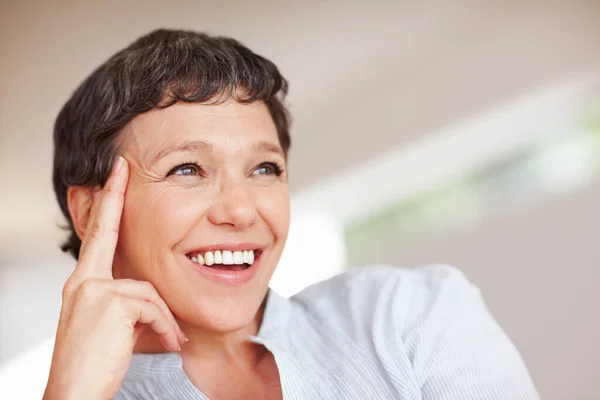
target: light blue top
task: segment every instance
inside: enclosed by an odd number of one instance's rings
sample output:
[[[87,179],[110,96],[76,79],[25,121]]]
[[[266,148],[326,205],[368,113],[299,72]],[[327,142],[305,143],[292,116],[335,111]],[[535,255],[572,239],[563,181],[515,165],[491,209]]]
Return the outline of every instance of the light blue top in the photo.
[[[432,266],[416,269],[406,269],[381,266],[356,269],[310,287],[289,299],[285,299],[270,290],[259,334],[248,339],[263,345],[273,353],[279,371],[284,400],[330,399],[359,400],[373,399],[440,400],[539,399],[528,372],[518,352],[487,310],[477,289],[456,269],[445,266]],[[190,382],[183,369],[180,356],[176,353],[136,355],[116,400],[145,399],[209,399]]]

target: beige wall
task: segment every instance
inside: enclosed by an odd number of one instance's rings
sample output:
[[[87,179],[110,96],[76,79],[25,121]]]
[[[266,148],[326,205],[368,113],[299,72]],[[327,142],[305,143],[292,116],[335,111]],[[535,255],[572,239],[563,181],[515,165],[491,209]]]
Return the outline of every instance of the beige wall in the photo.
[[[427,133],[536,88],[600,66],[600,1],[580,0],[574,2],[548,1],[531,4],[515,1],[436,0],[427,2],[314,0],[296,2],[269,0],[250,2],[237,0],[217,1],[126,1],[29,0],[0,2],[0,174],[2,206],[0,210],[0,249],[6,252],[23,245],[57,240],[59,219],[50,184],[51,129],[56,113],[77,84],[108,56],[143,33],[160,26],[192,28],[234,36],[275,61],[291,82],[290,103],[294,118],[293,143],[290,165],[292,189],[299,189],[396,146],[416,140]]]
[[[591,400],[600,398],[600,290],[600,179],[577,193],[543,199],[520,210],[500,213],[465,228],[398,242],[394,250],[389,249],[380,258],[395,264],[418,265],[434,262],[450,263],[461,268],[481,289],[490,309],[520,350],[544,399],[561,400],[570,399]]]

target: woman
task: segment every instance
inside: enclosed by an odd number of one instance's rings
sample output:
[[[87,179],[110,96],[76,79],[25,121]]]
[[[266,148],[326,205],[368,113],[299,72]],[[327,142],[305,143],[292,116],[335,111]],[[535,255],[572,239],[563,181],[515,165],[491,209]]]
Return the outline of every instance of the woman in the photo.
[[[63,249],[71,252],[79,263],[66,285],[45,399],[532,399],[538,397],[518,352],[487,312],[477,290],[456,269],[440,266],[414,270],[374,267],[357,270],[316,285],[286,301],[267,287],[285,244],[290,219],[286,164],[290,143],[287,112],[283,104],[288,84],[273,64],[233,40],[185,31],[158,30],[140,39],[108,60],[81,85],[59,114],[55,127],[54,188],[71,233]]]

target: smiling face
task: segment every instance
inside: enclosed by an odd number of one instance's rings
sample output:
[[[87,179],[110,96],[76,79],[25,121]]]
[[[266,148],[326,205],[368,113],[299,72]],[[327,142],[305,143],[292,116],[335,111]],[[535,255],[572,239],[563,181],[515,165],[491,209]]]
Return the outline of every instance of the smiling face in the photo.
[[[119,150],[130,164],[131,170],[114,264],[115,277],[145,280],[151,282],[176,316],[185,323],[216,332],[228,332],[240,329],[252,323],[267,291],[268,284],[281,255],[287,237],[289,222],[289,198],[285,157],[279,142],[275,125],[265,104],[261,102],[241,104],[232,100],[216,105],[178,103],[164,109],[156,109],[136,117],[122,134]],[[246,264],[234,266],[201,266],[197,258],[216,258],[216,250],[254,250],[255,260],[251,267]],[[238,262],[243,255],[232,252]]]

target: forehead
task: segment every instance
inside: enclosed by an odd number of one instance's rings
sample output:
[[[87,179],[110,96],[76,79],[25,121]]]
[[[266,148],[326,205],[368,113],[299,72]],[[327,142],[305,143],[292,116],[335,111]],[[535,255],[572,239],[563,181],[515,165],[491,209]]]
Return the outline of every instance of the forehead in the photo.
[[[149,156],[164,147],[176,145],[185,141],[198,140],[210,142],[216,150],[223,149],[242,149],[249,146],[253,146],[256,142],[271,142],[279,146],[276,127],[266,105],[260,101],[244,104],[231,100],[218,104],[178,103],[163,109],[155,109],[135,117],[127,126],[122,135],[120,143],[124,150],[137,153],[141,156]]]

